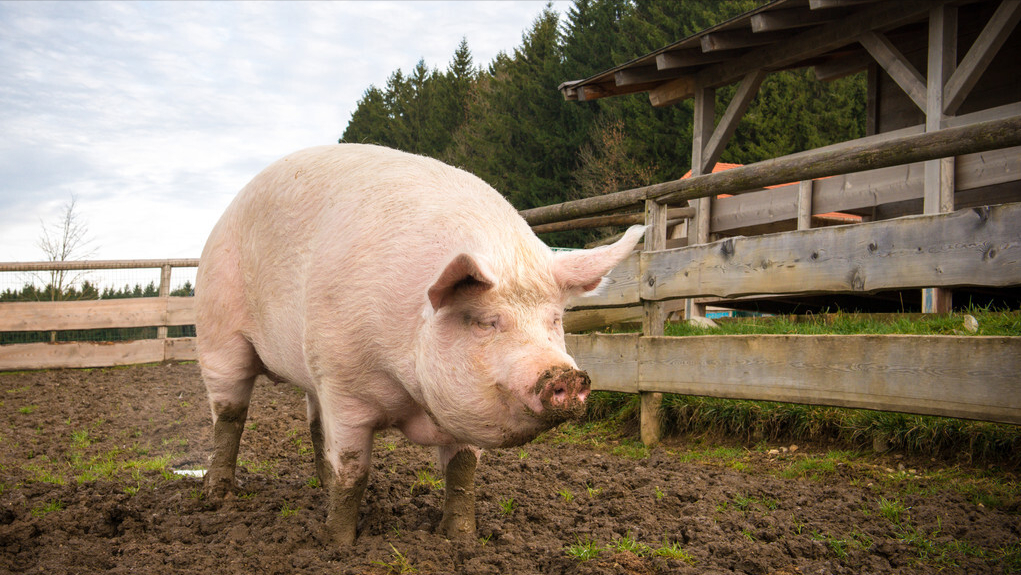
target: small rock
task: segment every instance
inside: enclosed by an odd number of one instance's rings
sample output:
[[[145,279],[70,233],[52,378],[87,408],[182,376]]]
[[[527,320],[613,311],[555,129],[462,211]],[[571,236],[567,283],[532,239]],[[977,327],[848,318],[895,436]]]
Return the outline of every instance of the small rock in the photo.
[[[899,463],[897,467],[898,471],[903,471],[905,470],[905,466],[903,463]]]
[[[688,323],[694,326],[704,328],[717,328],[718,324],[711,319],[706,317],[695,316],[688,319]]]
[[[773,456],[781,454],[779,453],[781,452],[777,449],[771,449],[768,451],[768,455],[773,455]]]
[[[975,333],[979,330],[979,325],[977,319],[969,314],[964,316],[964,329],[970,333]]]
[[[783,453],[787,453],[788,449],[787,447],[781,447],[780,450]]]
[[[789,449],[792,452],[796,452],[799,448],[799,446],[795,444],[792,444]]]

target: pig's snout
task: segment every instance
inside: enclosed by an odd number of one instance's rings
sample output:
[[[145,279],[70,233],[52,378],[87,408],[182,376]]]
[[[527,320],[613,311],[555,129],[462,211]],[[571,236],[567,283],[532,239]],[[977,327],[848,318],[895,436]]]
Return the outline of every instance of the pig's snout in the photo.
[[[541,374],[537,381],[535,390],[543,407],[542,418],[552,423],[558,423],[565,420],[581,417],[585,410],[585,402],[591,390],[591,382],[589,376],[583,371],[576,369],[564,367],[554,367],[547,370]]]

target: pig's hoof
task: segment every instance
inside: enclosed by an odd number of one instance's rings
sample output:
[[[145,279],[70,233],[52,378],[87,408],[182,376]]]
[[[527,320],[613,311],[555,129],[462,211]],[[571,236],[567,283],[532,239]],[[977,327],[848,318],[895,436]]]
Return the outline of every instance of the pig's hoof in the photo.
[[[234,480],[229,477],[218,477],[207,475],[203,487],[203,492],[206,498],[223,498],[233,494],[236,490],[236,486]]]
[[[475,538],[476,527],[474,515],[469,517],[456,515],[444,514],[439,527],[440,533],[449,539],[454,540],[466,540]]]

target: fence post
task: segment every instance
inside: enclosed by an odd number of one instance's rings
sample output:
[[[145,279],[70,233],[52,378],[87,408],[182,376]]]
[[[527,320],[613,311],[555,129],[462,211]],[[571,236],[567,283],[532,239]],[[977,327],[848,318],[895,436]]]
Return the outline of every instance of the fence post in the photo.
[[[161,276],[159,290],[159,297],[164,299],[165,302],[168,297],[169,299],[172,266],[168,263],[161,266]],[[166,339],[168,335],[168,328],[166,324],[168,318],[166,312],[163,314],[163,325],[157,327],[157,339]]]
[[[642,443],[651,447],[660,441],[662,434],[661,410],[662,392],[640,392],[640,430]],[[645,206],[645,219],[647,227],[645,234],[644,251],[664,250],[666,246],[667,222],[667,205],[648,199]],[[663,303],[655,301],[643,301],[643,336],[664,336],[665,312]],[[642,271],[641,280],[652,284],[658,279]]]

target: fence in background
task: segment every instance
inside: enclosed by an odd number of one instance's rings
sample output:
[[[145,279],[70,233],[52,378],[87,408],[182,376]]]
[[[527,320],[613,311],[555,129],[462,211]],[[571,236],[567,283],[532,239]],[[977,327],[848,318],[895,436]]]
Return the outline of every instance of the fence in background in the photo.
[[[160,271],[158,287],[154,296],[111,299],[84,299],[72,301],[34,301],[0,302],[0,332],[36,334],[49,331],[52,335],[49,341],[0,345],[0,370],[97,367],[177,360],[196,359],[194,337],[172,337],[193,330],[183,329],[195,324],[195,315],[191,297],[170,296],[173,269],[197,268],[198,259],[174,259],[170,260],[138,260],[0,263],[0,272],[35,272],[140,269],[155,269]],[[83,341],[92,337],[82,335],[80,331],[102,334],[102,341]],[[71,333],[76,341],[64,341],[57,335]],[[125,333],[133,339],[123,341],[109,341],[123,338]]]

